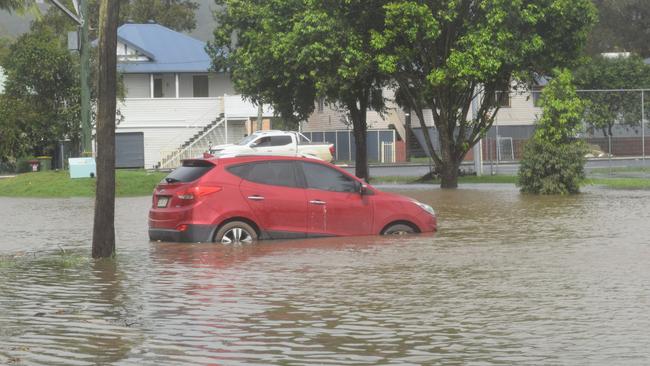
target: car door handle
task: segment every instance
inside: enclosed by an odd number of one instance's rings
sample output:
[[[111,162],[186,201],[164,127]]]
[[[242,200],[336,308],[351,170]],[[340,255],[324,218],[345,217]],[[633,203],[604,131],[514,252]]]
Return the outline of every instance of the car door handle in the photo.
[[[319,205],[325,205],[326,203],[326,202],[319,200],[310,200],[309,202],[310,204]]]
[[[246,197],[251,200],[257,201],[261,201],[265,199],[263,196],[255,195],[250,196]]]

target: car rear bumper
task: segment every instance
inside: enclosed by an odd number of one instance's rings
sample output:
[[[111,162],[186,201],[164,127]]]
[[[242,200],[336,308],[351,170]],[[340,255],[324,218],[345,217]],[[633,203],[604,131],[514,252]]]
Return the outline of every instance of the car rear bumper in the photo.
[[[209,225],[187,225],[187,229],[183,231],[173,229],[155,228],[149,228],[149,237],[151,241],[178,242],[212,242],[216,228],[216,227]]]

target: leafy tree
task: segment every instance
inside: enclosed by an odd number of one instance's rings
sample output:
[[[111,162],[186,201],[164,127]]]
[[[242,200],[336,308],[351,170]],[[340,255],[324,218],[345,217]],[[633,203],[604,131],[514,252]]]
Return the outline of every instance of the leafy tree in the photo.
[[[578,97],[569,71],[565,70],[557,73],[555,77],[543,91],[541,102],[543,113],[537,124],[537,128],[532,139],[526,144],[518,175],[518,184],[522,192],[537,194],[569,194],[578,193],[580,185],[585,176],[584,171],[586,144],[582,141],[575,139],[575,135],[579,130],[585,106],[584,102]]]
[[[646,65],[642,59],[637,56],[613,58],[605,58],[600,55],[589,59],[574,71],[575,81],[576,86],[581,89],[641,89],[650,87],[650,66]],[[631,92],[613,91],[611,92],[584,92],[581,96],[589,102],[585,117],[586,122],[590,124],[591,128],[602,131],[604,136],[612,136],[614,123],[620,123],[630,126],[636,126],[640,124],[641,118],[641,92]]]
[[[199,7],[198,2],[191,0],[120,0],[121,4],[119,21],[119,25],[129,22],[140,23],[145,23],[152,21],[180,32],[188,32],[196,29],[196,11]],[[98,28],[99,0],[89,0],[88,4],[90,19],[91,37],[96,39],[96,32]]]
[[[230,69],[236,90],[256,103],[270,103],[283,118],[296,122],[307,118],[314,110],[316,99],[321,98],[347,112],[352,122],[356,145],[356,176],[368,179],[366,140],[367,125],[366,112],[370,108],[381,112],[385,106],[381,91],[386,79],[379,71],[375,59],[376,52],[370,44],[372,33],[382,30],[385,1],[339,0],[273,0],[269,1],[247,0],[216,0],[217,4],[224,10],[216,14],[220,27],[214,31],[215,39],[208,45],[216,69]]]
[[[0,0],[0,10],[4,10],[11,11],[24,9],[27,7],[32,5],[34,1],[28,0]]]
[[[5,93],[0,104],[0,120],[3,124],[0,135],[1,154],[0,159],[5,160],[17,157],[22,153],[33,152],[43,153],[56,142],[64,138],[68,138],[77,144],[79,140],[79,85],[77,71],[77,61],[62,44],[61,40],[49,30],[43,29],[39,31],[27,33],[18,38],[10,48],[10,52],[4,63],[7,79],[5,85]]]
[[[553,67],[573,64],[584,45],[590,26],[595,20],[596,14],[590,0],[521,0],[515,1],[493,0],[478,1],[468,0],[448,0],[429,2],[403,0],[391,2],[385,6],[386,16],[385,30],[375,33],[372,43],[381,53],[377,58],[382,70],[393,78],[397,85],[398,100],[402,105],[412,109],[422,124],[430,154],[441,175],[441,188],[457,188],[458,168],[469,149],[481,139],[492,125],[495,115],[499,109],[497,98],[498,92],[506,92],[515,80],[529,81],[535,73],[547,73]],[[440,150],[435,152],[424,123],[424,110],[430,110],[438,133]],[[478,102],[475,115],[469,115],[473,99]]]
[[[128,20],[138,23],[145,23],[150,20],[153,20],[160,24],[172,29],[179,31],[191,31],[196,28],[196,19],[195,12],[199,6],[197,2],[189,0],[130,0],[120,12],[120,16],[121,24]]]
[[[0,37],[0,66],[2,66],[4,62],[4,60],[8,55],[10,50],[10,46],[13,41],[9,38],[5,37]]]
[[[650,29],[650,7],[647,0],[592,0],[598,10],[599,19],[593,30],[590,34],[588,45],[588,50],[590,54],[597,55],[603,52],[608,52],[625,51],[637,53],[644,57],[650,57],[650,42],[648,42],[648,33]]]

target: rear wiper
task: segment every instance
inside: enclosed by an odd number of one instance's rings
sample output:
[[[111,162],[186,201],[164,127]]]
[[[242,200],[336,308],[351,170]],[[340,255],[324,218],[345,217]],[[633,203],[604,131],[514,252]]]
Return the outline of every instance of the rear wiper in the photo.
[[[168,177],[164,179],[166,180],[165,181],[169,184],[173,183],[180,182],[180,180],[173,178]]]

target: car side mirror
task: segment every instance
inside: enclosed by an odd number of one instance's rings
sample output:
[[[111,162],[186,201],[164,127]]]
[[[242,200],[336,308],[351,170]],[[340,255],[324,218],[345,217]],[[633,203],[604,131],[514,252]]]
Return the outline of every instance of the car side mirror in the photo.
[[[368,186],[365,184],[359,184],[359,188],[358,190],[359,194],[363,196],[363,195],[367,195],[369,193]]]

